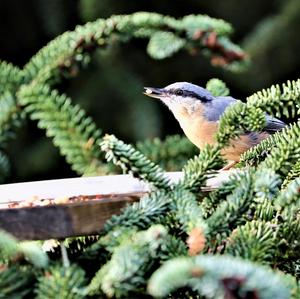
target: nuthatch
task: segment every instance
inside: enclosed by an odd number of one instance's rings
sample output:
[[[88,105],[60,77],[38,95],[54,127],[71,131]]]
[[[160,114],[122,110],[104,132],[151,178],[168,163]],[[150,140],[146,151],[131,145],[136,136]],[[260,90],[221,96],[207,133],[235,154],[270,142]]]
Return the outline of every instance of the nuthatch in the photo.
[[[165,104],[166,104],[178,121],[188,139],[200,149],[206,144],[213,144],[216,142],[214,137],[218,129],[219,120],[227,107],[239,101],[231,97],[225,96],[215,97],[207,90],[199,86],[185,82],[178,82],[162,88],[145,87],[144,94],[151,97],[160,99]],[[266,114],[266,127],[260,132],[247,132],[238,138],[232,139],[229,146],[223,149],[222,155],[230,163],[223,169],[228,169],[240,160],[240,155],[266,138],[271,134],[283,128],[285,123]]]

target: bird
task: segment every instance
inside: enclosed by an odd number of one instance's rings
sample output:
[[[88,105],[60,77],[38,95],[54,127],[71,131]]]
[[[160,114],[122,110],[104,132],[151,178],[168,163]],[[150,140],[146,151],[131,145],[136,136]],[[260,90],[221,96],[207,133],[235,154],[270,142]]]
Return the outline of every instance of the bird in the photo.
[[[184,133],[191,142],[201,150],[207,144],[213,145],[216,143],[215,136],[218,129],[220,118],[228,107],[240,101],[230,96],[214,96],[206,89],[197,85],[187,82],[177,82],[162,88],[148,87],[144,87],[144,94],[150,97],[158,99],[167,106],[179,123]],[[233,138],[230,142],[228,146],[221,150],[222,157],[228,162],[222,170],[227,170],[233,167],[240,159],[241,154],[248,150],[272,134],[280,130],[286,126],[284,122],[265,113],[266,117],[266,126],[261,132],[246,132],[242,134],[237,138]]]

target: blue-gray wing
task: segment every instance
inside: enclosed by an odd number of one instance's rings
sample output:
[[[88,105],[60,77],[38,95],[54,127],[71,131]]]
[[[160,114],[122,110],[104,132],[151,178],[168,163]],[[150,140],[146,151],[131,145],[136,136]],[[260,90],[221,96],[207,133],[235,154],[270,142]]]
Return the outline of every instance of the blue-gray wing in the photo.
[[[266,128],[265,126],[264,131],[268,132],[268,133],[272,134],[276,132],[281,130],[282,129],[286,126],[286,124],[280,120],[269,115],[266,115]]]
[[[218,121],[228,106],[229,106],[237,102],[237,100],[233,98],[228,96],[224,97],[222,96],[218,96],[220,97],[216,97],[216,99],[210,102],[208,103],[210,104],[205,105],[204,116],[210,121]]]
[[[220,97],[216,97],[216,100],[212,101],[212,103],[205,108],[205,114],[206,118],[210,121],[218,121],[228,106],[229,106],[239,101],[229,96],[225,97],[221,96]],[[285,123],[278,119],[266,114],[266,127],[262,130],[269,133],[270,134],[272,134],[284,128],[286,125]]]

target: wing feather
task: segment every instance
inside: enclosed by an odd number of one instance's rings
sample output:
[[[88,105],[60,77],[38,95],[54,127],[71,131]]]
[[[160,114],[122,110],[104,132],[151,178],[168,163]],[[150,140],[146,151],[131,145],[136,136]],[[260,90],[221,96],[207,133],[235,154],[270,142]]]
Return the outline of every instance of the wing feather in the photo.
[[[276,132],[281,130],[282,129],[286,126],[286,124],[280,120],[269,115],[266,115],[266,128],[265,126],[264,131],[268,132],[268,133],[272,134]]]
[[[228,106],[229,106],[239,101],[229,96],[225,97],[221,96],[220,97],[216,97],[216,100],[212,101],[212,102],[209,107],[208,105],[205,110],[205,114],[206,118],[210,121],[218,121]],[[286,126],[286,124],[280,120],[267,114],[266,115],[266,126],[263,130],[263,132],[268,132],[266,133],[272,134],[282,129]]]

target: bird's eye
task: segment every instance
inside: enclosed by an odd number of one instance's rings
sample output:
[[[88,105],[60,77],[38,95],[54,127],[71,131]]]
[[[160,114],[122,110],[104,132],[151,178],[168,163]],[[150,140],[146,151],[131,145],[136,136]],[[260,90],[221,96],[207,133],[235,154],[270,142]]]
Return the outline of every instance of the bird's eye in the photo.
[[[176,92],[176,95],[181,96],[183,95],[183,91],[181,89],[177,89],[179,90],[176,90],[175,94]]]

